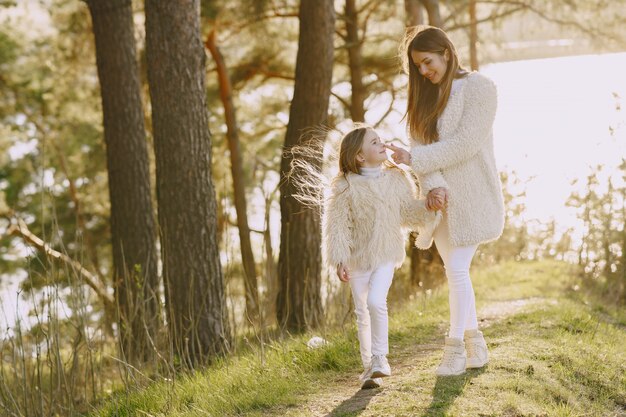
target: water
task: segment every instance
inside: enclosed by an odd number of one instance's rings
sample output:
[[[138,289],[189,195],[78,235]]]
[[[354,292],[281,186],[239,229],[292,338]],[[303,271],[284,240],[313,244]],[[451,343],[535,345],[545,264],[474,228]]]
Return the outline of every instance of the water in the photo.
[[[626,158],[626,131],[623,125],[625,118],[624,112],[615,109],[622,102],[614,94],[622,98],[626,97],[626,53],[579,56],[497,64],[487,67],[484,72],[498,84],[500,95],[500,106],[494,130],[497,139],[496,150],[499,164],[504,168],[516,170],[522,178],[536,178],[528,184],[527,203],[527,217],[545,220],[554,217],[560,225],[578,227],[579,223],[572,211],[564,207],[564,203],[574,188],[570,184],[573,179],[583,179],[589,171],[589,167],[601,164],[614,171],[622,158]],[[617,129],[614,135],[610,134],[609,126]]]

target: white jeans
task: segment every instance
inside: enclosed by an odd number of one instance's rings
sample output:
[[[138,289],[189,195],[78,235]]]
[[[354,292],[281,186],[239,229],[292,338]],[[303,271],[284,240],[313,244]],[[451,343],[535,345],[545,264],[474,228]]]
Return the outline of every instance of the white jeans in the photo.
[[[474,329],[478,327],[475,303],[475,297],[469,271],[472,259],[476,251],[478,245],[455,247],[451,246],[449,239],[448,223],[447,214],[445,214],[434,232],[434,242],[443,260],[449,287],[450,321],[449,337],[463,339],[465,330]]]
[[[390,262],[381,265],[371,270],[365,271],[350,271],[350,277],[349,281],[354,302],[357,321],[358,335],[362,362],[365,369],[369,367],[372,355],[388,355],[388,321],[387,298],[388,291],[391,285],[394,272],[394,264]]]

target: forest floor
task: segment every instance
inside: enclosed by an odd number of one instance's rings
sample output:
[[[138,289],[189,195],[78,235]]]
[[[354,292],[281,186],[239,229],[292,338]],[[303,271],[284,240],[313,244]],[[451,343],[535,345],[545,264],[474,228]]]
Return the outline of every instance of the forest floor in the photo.
[[[97,411],[97,415],[168,415],[338,416],[626,416],[626,311],[609,307],[581,290],[572,266],[557,262],[533,262],[529,263],[509,263],[476,269],[473,274],[480,323],[490,350],[490,363],[482,369],[472,370],[458,377],[436,377],[434,371],[440,359],[448,312],[446,286],[390,311],[390,362],[393,373],[379,389],[360,390],[357,378],[359,373],[358,346],[354,329],[325,335],[330,345],[313,350],[302,347],[311,334],[268,344],[268,352],[254,349],[206,370],[170,383],[157,383],[137,392],[116,396]]]

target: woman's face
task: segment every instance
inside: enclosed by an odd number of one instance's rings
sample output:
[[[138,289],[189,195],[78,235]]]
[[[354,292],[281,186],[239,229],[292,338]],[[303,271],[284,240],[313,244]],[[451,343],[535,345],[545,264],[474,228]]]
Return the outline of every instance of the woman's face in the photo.
[[[357,157],[361,166],[368,167],[372,167],[380,165],[383,162],[388,159],[384,145],[376,132],[372,129],[367,129],[363,139],[363,144],[358,156]]]
[[[426,78],[433,84],[438,84],[442,80],[447,68],[448,58],[449,53],[446,49],[443,55],[435,52],[426,52],[411,50],[411,59],[418,69],[419,73]]]

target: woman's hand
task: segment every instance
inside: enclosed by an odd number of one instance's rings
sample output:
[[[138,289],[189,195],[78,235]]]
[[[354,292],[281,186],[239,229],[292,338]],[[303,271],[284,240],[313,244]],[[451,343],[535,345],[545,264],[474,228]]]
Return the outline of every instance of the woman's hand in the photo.
[[[349,278],[349,273],[348,269],[344,265],[340,263],[337,267],[337,275],[342,282],[348,282],[350,277]]]
[[[426,208],[431,211],[440,210],[447,208],[448,200],[448,194],[447,189],[441,187],[433,189],[429,192],[426,198]]]
[[[396,146],[392,144],[384,145],[386,149],[390,149],[393,153],[391,156],[393,160],[397,165],[401,163],[406,165],[410,165],[411,161],[411,157],[410,153],[406,150],[402,148]]]

